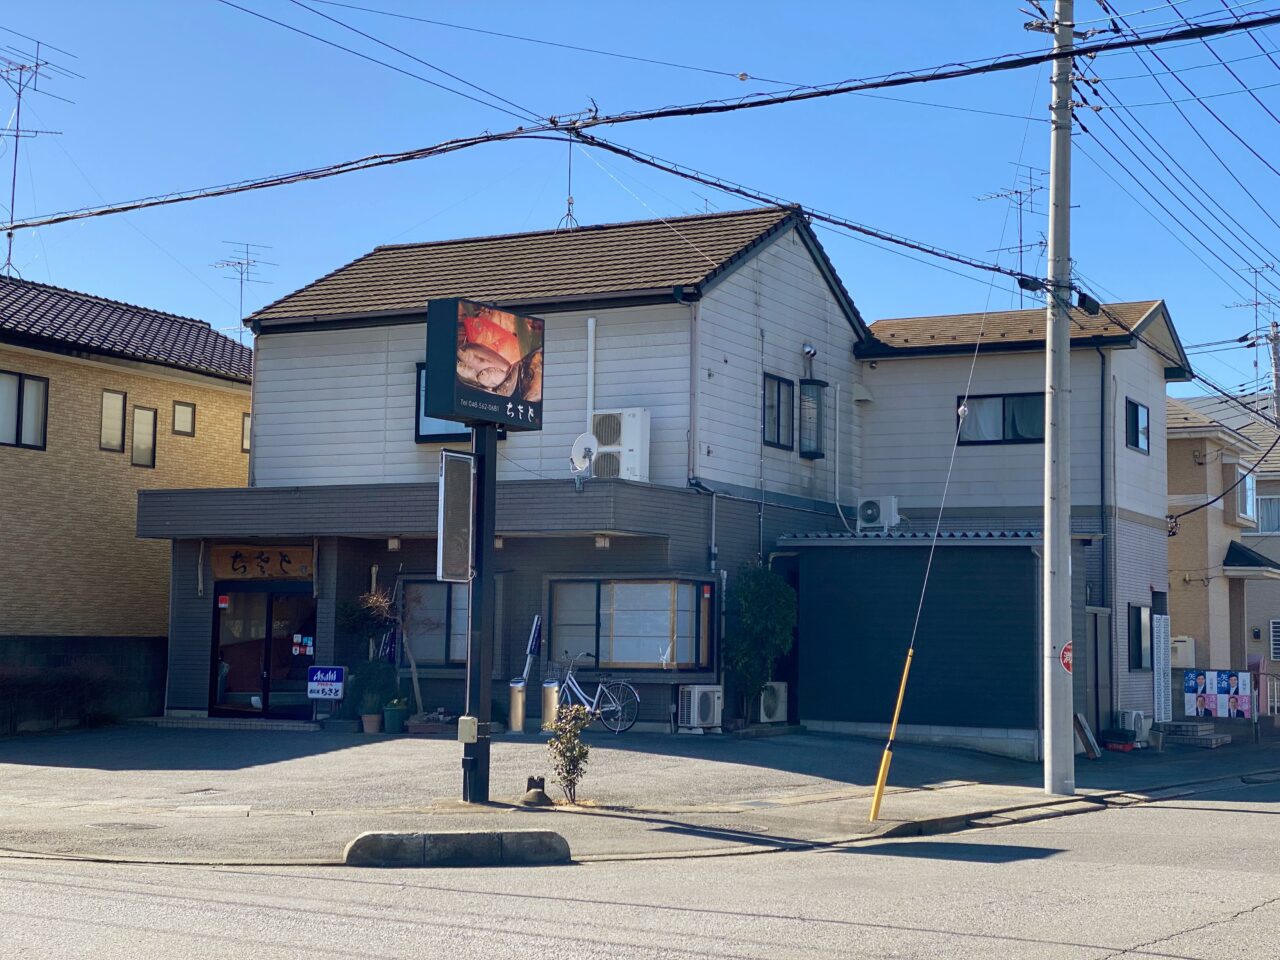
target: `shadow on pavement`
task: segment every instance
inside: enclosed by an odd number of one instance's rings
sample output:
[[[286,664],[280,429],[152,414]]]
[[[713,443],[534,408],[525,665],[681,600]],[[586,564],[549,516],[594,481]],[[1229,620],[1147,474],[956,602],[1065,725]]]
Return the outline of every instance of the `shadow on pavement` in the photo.
[[[835,848],[824,852],[836,852],[868,856],[886,856],[982,863],[1007,863],[1046,859],[1066,851],[1056,848],[960,842],[911,841],[907,842],[891,842]]]

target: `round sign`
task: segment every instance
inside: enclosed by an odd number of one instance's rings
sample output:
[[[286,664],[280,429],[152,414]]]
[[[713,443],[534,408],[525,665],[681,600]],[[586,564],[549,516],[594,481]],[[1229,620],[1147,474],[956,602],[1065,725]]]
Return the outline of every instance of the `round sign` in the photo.
[[[1061,650],[1059,656],[1060,664],[1067,673],[1072,673],[1072,668],[1073,646],[1072,641],[1068,641]]]

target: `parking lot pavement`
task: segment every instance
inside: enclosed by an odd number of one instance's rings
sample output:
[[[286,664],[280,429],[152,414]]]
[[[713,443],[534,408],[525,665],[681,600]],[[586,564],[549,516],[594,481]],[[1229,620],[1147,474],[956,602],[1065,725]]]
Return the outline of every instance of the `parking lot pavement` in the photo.
[[[537,737],[499,739],[493,744],[492,806],[478,808],[460,803],[460,746],[452,741],[340,734],[125,727],[0,740],[0,846],[11,851],[196,862],[333,861],[347,841],[367,830],[555,829],[567,838],[576,857],[659,856],[732,850],[783,849],[869,833],[868,802],[883,745],[869,740],[809,734],[746,740],[719,736],[591,735],[591,759],[578,795],[583,808],[536,812],[511,807],[530,775],[545,776],[554,797],[545,742]],[[902,744],[897,747],[883,817],[903,824],[964,817],[1042,802],[1039,766],[971,752]],[[1273,749],[1150,758],[1114,757],[1082,769],[1082,781],[1094,790],[1136,789],[1215,775],[1213,771],[1280,767]]]

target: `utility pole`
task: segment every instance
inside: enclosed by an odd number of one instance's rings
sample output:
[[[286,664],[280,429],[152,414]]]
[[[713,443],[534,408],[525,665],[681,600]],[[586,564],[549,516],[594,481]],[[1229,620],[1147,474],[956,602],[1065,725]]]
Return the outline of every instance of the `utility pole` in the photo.
[[[1263,334],[1259,309],[1262,305],[1272,309],[1277,304],[1269,297],[1264,298],[1260,295],[1258,287],[1259,276],[1264,272],[1275,269],[1272,263],[1263,263],[1258,265],[1245,267],[1239,272],[1251,274],[1253,297],[1251,301],[1229,304],[1229,308],[1249,308],[1253,310],[1254,328],[1252,340],[1253,350],[1253,377],[1251,382],[1243,385],[1247,393],[1256,396],[1261,392],[1264,377],[1261,373],[1259,353],[1264,340],[1270,344],[1272,364],[1271,385],[1273,413],[1276,405],[1275,353],[1276,348],[1272,338],[1275,332],[1273,323],[1269,333]]]
[[[1271,369],[1271,411],[1273,420],[1280,422],[1280,378],[1280,324],[1275,319],[1271,319],[1269,325],[1269,331],[1267,338],[1270,349]]]
[[[1070,437],[1070,310],[1071,286],[1070,211],[1073,59],[1065,56],[1053,62],[1052,83],[1048,242],[1048,291],[1046,341],[1043,603],[1043,722],[1044,789],[1049,795],[1070,795],[1075,793],[1072,676],[1065,664],[1071,662],[1064,655],[1072,637]],[[1073,48],[1074,0],[1055,0],[1052,26],[1055,53]]]

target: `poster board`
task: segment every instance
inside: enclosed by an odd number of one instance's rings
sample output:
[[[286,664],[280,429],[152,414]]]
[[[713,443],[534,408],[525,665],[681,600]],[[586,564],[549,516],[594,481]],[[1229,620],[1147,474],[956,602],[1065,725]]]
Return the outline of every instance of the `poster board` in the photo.
[[[1226,719],[1253,719],[1253,677],[1248,671],[1191,669],[1183,671],[1184,714],[1187,718],[1199,720]]]

